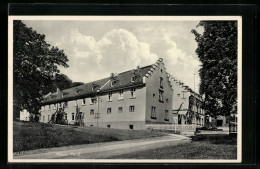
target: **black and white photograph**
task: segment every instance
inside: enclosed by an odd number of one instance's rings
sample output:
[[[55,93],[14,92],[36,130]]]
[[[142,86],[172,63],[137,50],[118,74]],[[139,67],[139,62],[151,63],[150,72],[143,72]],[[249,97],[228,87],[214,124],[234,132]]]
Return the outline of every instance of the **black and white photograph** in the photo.
[[[242,110],[242,85],[242,47],[242,17],[238,16],[8,16],[8,69],[8,161],[21,163],[32,162],[59,162],[63,163],[72,162],[121,162],[196,163],[240,163],[242,150]]]

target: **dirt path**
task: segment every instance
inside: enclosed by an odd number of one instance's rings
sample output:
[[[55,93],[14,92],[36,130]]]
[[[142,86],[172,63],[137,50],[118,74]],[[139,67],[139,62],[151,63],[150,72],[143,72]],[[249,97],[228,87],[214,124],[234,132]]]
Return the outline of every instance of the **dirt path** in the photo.
[[[94,144],[80,145],[80,147],[76,146],[73,149],[73,146],[68,147],[63,147],[51,149],[47,152],[34,154],[25,154],[21,155],[15,154],[13,159],[92,159],[105,158],[111,156],[129,153],[139,151],[151,149],[159,148],[167,146],[190,142],[190,138],[180,135],[170,134],[169,136],[157,137],[143,139],[129,140],[112,142],[100,143]]]

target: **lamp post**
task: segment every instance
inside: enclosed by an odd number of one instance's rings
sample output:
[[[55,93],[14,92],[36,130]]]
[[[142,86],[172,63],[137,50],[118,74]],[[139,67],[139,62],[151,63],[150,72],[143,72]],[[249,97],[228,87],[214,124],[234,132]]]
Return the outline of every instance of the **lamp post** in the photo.
[[[97,107],[98,105],[97,109],[97,113],[95,113],[95,119],[97,119],[97,128],[99,125],[98,119],[100,118],[99,113],[100,115],[99,110],[99,103],[100,97],[96,95],[97,101]]]

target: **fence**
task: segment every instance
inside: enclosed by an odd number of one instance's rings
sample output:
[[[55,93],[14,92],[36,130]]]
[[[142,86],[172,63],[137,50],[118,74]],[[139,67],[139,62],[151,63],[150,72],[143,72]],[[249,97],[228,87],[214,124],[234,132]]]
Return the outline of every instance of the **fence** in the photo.
[[[196,126],[195,124],[191,124],[187,125],[188,124],[183,125],[169,124],[146,124],[146,128],[149,129],[167,130],[180,131],[180,132],[187,131],[195,132],[196,130]]]
[[[230,122],[229,127],[229,133],[232,134],[236,134],[237,132],[237,123],[235,122]]]

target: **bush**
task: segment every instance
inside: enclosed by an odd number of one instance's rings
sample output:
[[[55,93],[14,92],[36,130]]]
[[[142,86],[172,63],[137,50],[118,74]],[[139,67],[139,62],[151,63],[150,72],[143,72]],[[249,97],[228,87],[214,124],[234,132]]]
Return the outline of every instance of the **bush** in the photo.
[[[196,142],[201,141],[205,141],[215,144],[225,144],[236,145],[237,143],[237,139],[236,135],[232,136],[233,135],[223,135],[217,134],[215,135],[200,135],[192,136],[191,135],[192,141]]]

